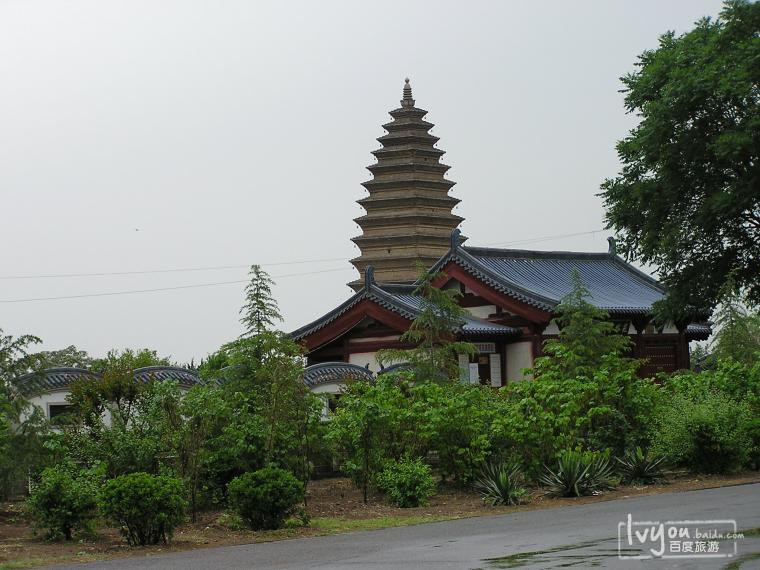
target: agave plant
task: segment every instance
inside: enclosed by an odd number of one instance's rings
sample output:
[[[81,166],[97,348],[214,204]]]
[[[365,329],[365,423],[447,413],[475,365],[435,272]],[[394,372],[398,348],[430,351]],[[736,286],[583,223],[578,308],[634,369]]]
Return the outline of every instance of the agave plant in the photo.
[[[607,457],[600,453],[566,450],[559,455],[556,470],[545,465],[545,473],[539,478],[542,485],[547,488],[548,493],[555,496],[572,497],[578,497],[595,493],[614,488],[617,483]]]
[[[584,454],[584,459],[588,464],[586,488],[591,494],[612,489],[617,486],[618,480],[615,476],[608,457],[602,454],[590,453]]]
[[[589,494],[588,483],[588,473],[590,465],[582,453],[569,450],[559,454],[556,470],[546,465],[544,474],[540,478],[541,484],[546,487],[549,494],[554,496],[571,497],[578,497]]]
[[[641,483],[645,484],[654,482],[662,478],[667,459],[666,456],[650,454],[643,451],[640,446],[626,451],[622,458],[616,458],[617,464],[617,470],[625,482],[632,483]]]
[[[502,462],[485,466],[476,480],[475,487],[481,494],[484,501],[492,506],[501,505],[516,505],[523,501],[529,493],[523,484],[524,479],[520,465],[516,462]]]

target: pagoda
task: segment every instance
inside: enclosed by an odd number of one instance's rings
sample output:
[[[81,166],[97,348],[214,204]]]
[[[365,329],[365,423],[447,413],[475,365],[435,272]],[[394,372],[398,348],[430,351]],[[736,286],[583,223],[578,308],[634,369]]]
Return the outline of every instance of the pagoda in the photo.
[[[357,202],[366,210],[366,214],[355,219],[363,233],[352,240],[361,250],[360,256],[350,260],[362,276],[369,265],[374,266],[374,275],[378,282],[391,283],[413,283],[419,275],[418,264],[429,268],[449,250],[451,233],[464,219],[452,213],[453,207],[460,201],[448,194],[454,183],[443,176],[450,167],[439,161],[445,152],[435,147],[438,138],[428,132],[435,125],[423,120],[428,111],[416,107],[408,77],[404,85],[401,107],[389,112],[393,121],[382,125],[387,133],[377,139],[383,147],[371,153],[378,159],[376,163],[367,167],[374,177],[362,184],[370,194]],[[348,285],[358,291],[364,284],[360,277]]]

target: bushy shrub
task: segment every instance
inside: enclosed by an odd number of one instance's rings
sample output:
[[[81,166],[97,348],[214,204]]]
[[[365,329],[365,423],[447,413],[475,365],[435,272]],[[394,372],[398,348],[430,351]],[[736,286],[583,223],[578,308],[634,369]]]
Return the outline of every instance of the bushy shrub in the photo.
[[[427,504],[428,498],[434,494],[436,485],[428,465],[424,463],[420,459],[412,460],[392,461],[376,476],[376,486],[386,494],[391,503],[402,508],[422,506]]]
[[[161,540],[165,543],[171,538],[174,528],[182,522],[187,504],[184,498],[184,490],[181,480],[167,476],[157,476],[139,472],[120,476],[107,482],[101,493],[101,503],[103,514],[117,524],[130,545],[158,544]]]
[[[75,478],[66,466],[47,467],[42,473],[39,482],[34,486],[27,502],[28,508],[38,527],[47,529],[49,538],[57,538],[62,537],[68,540],[72,540],[74,530],[87,528],[95,516],[97,506],[95,488],[93,484],[85,478]]]
[[[670,401],[659,409],[652,439],[653,443],[653,450],[657,453],[670,456],[675,464],[684,466],[695,472],[714,473],[725,473],[735,471],[747,464],[752,443],[749,432],[751,413],[746,403],[736,401],[720,393],[714,392],[689,397],[681,394],[675,394]]]
[[[458,384],[427,383],[415,386],[412,393],[413,405],[414,431],[410,433],[411,438],[427,442],[427,450],[435,453],[438,459],[438,470],[444,479],[449,478],[459,487],[471,487],[480,468],[491,452],[491,427],[499,411],[497,396],[491,388]]]
[[[547,466],[539,481],[547,488],[547,492],[553,496],[574,497],[589,495],[608,489],[613,488],[615,483],[608,460],[604,454],[567,450],[559,454],[555,468]]]
[[[561,450],[579,447],[596,450],[611,449],[620,454],[627,447],[645,444],[652,421],[652,413],[661,391],[653,381],[634,378],[631,371],[617,372],[601,369],[590,378],[574,379],[558,379],[548,375],[529,382],[516,382],[503,389],[498,413],[492,423],[490,437],[490,452],[519,456],[528,479],[538,480],[545,464],[551,464]]]
[[[617,471],[626,483],[630,483],[649,484],[657,481],[662,478],[667,456],[649,453],[645,453],[640,446],[634,449],[627,450],[623,456],[624,457],[616,458],[617,467]]]
[[[475,483],[475,487],[480,493],[484,501],[492,506],[501,505],[518,505],[528,496],[528,492],[523,483],[524,479],[519,463],[513,462],[493,463],[485,466]]]
[[[232,480],[228,487],[228,501],[231,508],[235,509],[244,521],[254,530],[267,530],[280,528],[286,519],[304,499],[304,486],[292,473],[273,466],[267,466],[256,471],[246,473]]]

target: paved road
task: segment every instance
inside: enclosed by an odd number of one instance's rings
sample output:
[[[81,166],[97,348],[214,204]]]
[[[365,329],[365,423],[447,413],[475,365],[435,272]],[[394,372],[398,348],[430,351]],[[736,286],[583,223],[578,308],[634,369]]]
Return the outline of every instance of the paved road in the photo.
[[[760,528],[760,483],[717,489],[664,494],[583,505],[453,521],[316,538],[188,551],[180,553],[118,560],[68,567],[80,570],[84,568],[133,569],[156,568],[185,570],[231,568],[283,569],[454,569],[521,568],[538,569],[561,568],[618,568],[622,569],[677,568],[720,568],[737,559],[665,560],[619,560],[617,547],[618,524],[631,513],[633,520],[648,521],[737,519],[739,531]],[[760,552],[760,537],[741,539],[738,544],[738,557]],[[740,568],[760,568],[760,558],[748,559]]]

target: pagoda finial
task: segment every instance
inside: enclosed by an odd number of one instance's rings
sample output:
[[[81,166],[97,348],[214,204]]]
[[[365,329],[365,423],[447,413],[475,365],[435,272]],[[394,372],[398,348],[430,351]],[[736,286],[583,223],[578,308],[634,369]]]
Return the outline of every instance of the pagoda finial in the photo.
[[[405,78],[405,84],[403,90],[403,97],[401,101],[402,107],[412,107],[415,105],[415,101],[412,97],[412,90],[409,78]]]

